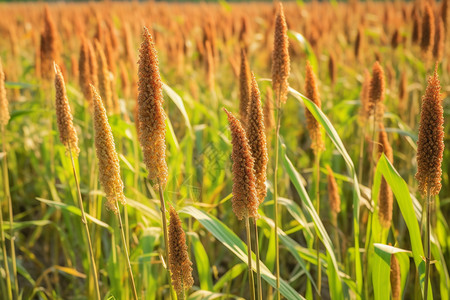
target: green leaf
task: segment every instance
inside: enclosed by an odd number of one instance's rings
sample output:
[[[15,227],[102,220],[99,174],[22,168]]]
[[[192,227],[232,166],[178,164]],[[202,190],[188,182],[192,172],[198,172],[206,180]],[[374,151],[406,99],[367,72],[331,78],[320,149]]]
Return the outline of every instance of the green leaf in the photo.
[[[200,288],[208,291],[212,290],[212,286],[211,269],[207,253],[204,248],[199,238],[197,233],[193,232],[189,232],[190,239],[192,244],[192,248],[196,263],[200,284]]]
[[[423,246],[418,222],[413,205],[413,201],[410,195],[408,187],[405,181],[401,177],[392,165],[383,154],[378,162],[375,174],[373,187],[372,189],[374,193],[379,190],[381,181],[381,176],[383,176],[391,188],[394,194],[399,207],[408,229],[412,250],[414,261],[419,272],[420,284],[423,293],[425,274],[425,266]],[[433,299],[432,296],[431,285],[429,285],[429,292],[428,299]]]
[[[408,256],[411,252],[407,250],[402,249],[383,244],[375,243],[374,246],[374,250],[375,254],[373,260],[373,272],[372,276],[375,300],[389,299],[390,295],[391,288],[390,281],[390,270],[391,256],[396,255],[399,262],[401,274],[401,281],[402,285],[406,283],[406,278],[409,271],[409,261]]]
[[[244,242],[223,223],[213,216],[203,211],[191,206],[181,209],[179,213],[184,213],[192,216],[198,221],[217,239],[240,259],[245,263],[247,263],[247,247]],[[296,292],[291,286],[281,279],[280,282],[280,293],[288,299],[304,299],[301,295]],[[268,269],[263,262],[260,262],[261,272],[261,277],[274,288],[276,288],[276,278]],[[256,265],[253,259],[252,268],[256,271]]]
[[[359,250],[359,211],[361,199],[360,188],[356,172],[352,160],[347,152],[341,139],[333,126],[324,113],[310,100],[302,94],[291,88],[289,88],[291,95],[295,97],[299,102],[304,103],[305,106],[319,123],[321,124],[344,160],[353,181],[354,188],[353,189],[353,220],[354,242],[354,247],[357,251],[355,257],[355,264],[356,282],[358,290],[358,295],[361,295],[363,286],[361,258]]]
[[[218,292],[222,289],[225,284],[231,281],[237,277],[243,272],[247,269],[247,265],[243,263],[240,263],[235,265],[229,270],[217,281],[212,290],[215,292]]]
[[[289,159],[286,154],[286,149],[285,145],[280,145],[283,152],[282,157],[285,168],[300,197],[304,204],[306,210],[311,217],[314,223],[316,231],[320,239],[323,243],[329,254],[332,264],[332,266],[335,270],[335,274],[338,274],[338,264],[334,252],[334,247],[321,221],[319,216],[316,211],[313,204],[310,199],[308,194],[300,179],[300,175],[299,174]],[[339,296],[337,297],[342,297],[342,284],[337,284],[330,287],[335,287],[333,294]],[[342,281],[338,277],[338,282]]]
[[[315,73],[319,72],[318,71],[318,62],[316,56],[312,47],[310,44],[303,35],[295,31],[289,29],[288,33],[288,37],[299,42],[305,52],[307,59],[309,62]]]
[[[36,199],[41,202],[53,207],[67,211],[73,214],[81,217],[81,210],[77,207],[60,202],[58,202],[37,197]],[[87,219],[98,225],[107,229],[112,232],[112,227],[107,224],[101,221],[86,213],[85,214]]]
[[[191,124],[182,99],[171,87],[164,83],[163,84],[163,88],[166,93],[178,108],[183,116],[187,128],[191,136],[193,136],[193,132]]]

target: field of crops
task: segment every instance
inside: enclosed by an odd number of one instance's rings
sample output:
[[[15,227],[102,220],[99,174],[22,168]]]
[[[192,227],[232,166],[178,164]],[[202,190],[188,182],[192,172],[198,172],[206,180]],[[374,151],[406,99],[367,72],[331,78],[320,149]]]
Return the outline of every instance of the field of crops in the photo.
[[[448,52],[450,19],[448,0],[404,2],[332,2],[240,3],[210,3],[116,2],[110,3],[0,4],[0,167],[0,299],[422,299],[450,299],[450,225],[450,178],[449,121],[450,61]]]

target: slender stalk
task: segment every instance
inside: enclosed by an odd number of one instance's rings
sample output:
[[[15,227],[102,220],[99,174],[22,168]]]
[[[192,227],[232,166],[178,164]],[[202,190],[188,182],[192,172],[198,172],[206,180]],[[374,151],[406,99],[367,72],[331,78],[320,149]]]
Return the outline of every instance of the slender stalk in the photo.
[[[129,274],[133,292],[133,296],[135,300],[138,300],[138,298],[134,279],[132,271],[131,266],[129,255],[128,248],[126,240],[120,212],[118,203],[116,201],[117,211],[118,209],[117,215],[119,223],[119,227],[121,235],[121,237],[124,248],[125,255],[127,263],[127,267]]]
[[[8,202],[9,221],[10,229],[10,245],[12,264],[12,269],[14,280],[14,293],[15,297],[18,297],[19,290],[18,285],[17,268],[15,250],[15,238],[13,226],[13,212],[12,201],[10,193],[9,184],[8,169],[7,162],[6,141],[5,126],[3,125],[1,126],[2,138],[2,152],[4,153],[3,164],[3,168],[4,188],[5,196]]]
[[[252,266],[252,257],[251,242],[250,227],[249,218],[248,215],[245,219],[246,233],[247,238],[248,258],[248,268],[249,282],[250,296],[251,300],[255,300],[255,292],[253,275]]]
[[[6,278],[7,288],[8,299],[13,299],[12,296],[12,291],[10,275],[7,257],[4,232],[3,227],[3,226],[2,205],[0,203],[0,235],[2,246],[3,259],[5,271]]]
[[[431,227],[431,201],[432,197],[430,191],[430,187],[428,187],[426,198],[426,225],[427,229],[426,230],[426,249],[425,253],[426,257],[425,256],[426,262],[425,278],[424,289],[424,300],[427,300],[428,296],[429,277],[430,273],[431,251],[431,231],[430,233]]]
[[[81,219],[84,226],[85,231],[88,243],[88,247],[89,255],[91,266],[92,274],[94,278],[94,281],[97,299],[100,300],[101,298],[97,273],[94,254],[89,230],[83,205],[82,198],[78,178],[76,173],[73,155],[71,149],[69,142],[69,148],[71,163],[77,190],[78,201],[78,205],[81,211]]]
[[[361,135],[360,146],[359,159],[359,163],[358,168],[359,166],[358,175],[358,182],[362,184],[362,175],[363,167],[364,149],[364,145],[366,130],[366,125],[364,125],[362,126]]]
[[[281,115],[282,111],[281,112],[280,90],[278,90],[276,98],[277,108],[275,111],[277,124],[276,127],[275,152],[275,157],[274,180],[274,205],[275,241],[276,252],[275,253],[276,275],[277,297],[278,300],[281,299],[280,291],[280,277],[279,256],[279,252],[278,229],[278,194],[277,196],[278,191],[277,182],[278,184],[277,175],[278,171],[279,149],[279,136],[281,119]]]
[[[160,182],[159,177],[158,180],[159,192],[160,202],[160,206],[162,222],[164,237],[166,260],[167,271],[169,279],[169,284],[171,295],[173,299],[177,299],[173,296],[175,295],[174,290],[172,284],[170,273],[169,249],[168,233],[168,229],[166,215],[166,211],[164,197],[162,188]]]
[[[315,181],[316,203],[316,210],[319,217],[320,219],[320,188],[319,190],[320,184],[320,156],[321,154],[319,150],[315,155]],[[320,249],[320,240],[318,234],[316,234],[315,242],[317,249],[317,287],[318,299],[321,299],[321,284],[322,274],[321,270]]]
[[[253,218],[254,229],[255,235],[255,246],[256,260],[257,280],[257,291],[258,299],[261,300],[262,300],[262,286],[261,279],[260,264],[259,245],[258,233],[257,222],[256,218]]]

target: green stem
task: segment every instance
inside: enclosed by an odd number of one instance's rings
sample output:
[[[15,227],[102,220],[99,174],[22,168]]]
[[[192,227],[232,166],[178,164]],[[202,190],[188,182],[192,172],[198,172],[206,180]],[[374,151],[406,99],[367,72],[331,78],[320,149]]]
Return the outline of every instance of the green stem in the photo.
[[[14,280],[14,294],[17,299],[19,291],[18,285],[17,268],[15,250],[15,236],[13,226],[13,212],[12,201],[9,186],[9,181],[7,161],[6,137],[5,130],[5,126],[3,125],[1,126],[2,138],[2,152],[4,153],[3,164],[3,170],[4,186],[5,196],[8,202],[9,221],[10,229],[10,245],[12,264],[12,269]]]
[[[2,204],[0,204],[0,236],[2,244],[2,249],[4,266],[5,270],[6,279],[7,287],[8,299],[12,299],[12,291],[10,275],[7,257],[4,232],[3,227],[3,225]]]
[[[249,284],[250,296],[251,300],[255,300],[255,292],[253,275],[252,266],[252,256],[251,243],[250,226],[249,219],[248,215],[245,219],[246,234],[247,238],[248,266]]]
[[[83,205],[81,193],[78,178],[76,173],[73,155],[71,150],[70,143],[69,148],[71,163],[77,190],[78,201],[78,205],[81,211],[81,219],[84,226],[86,237],[87,237],[88,245],[89,256],[91,264],[91,270],[94,280],[95,287],[97,299],[100,300],[101,298],[97,273],[97,269],[96,267],[94,254],[89,230]]]
[[[135,300],[138,300],[138,298],[134,279],[132,271],[131,266],[128,249],[125,236],[124,231],[123,225],[118,203],[116,201],[117,211],[117,215],[119,223],[119,227],[121,235],[121,237],[124,249],[126,259],[128,272],[129,272],[130,280],[132,286],[133,296]]]
[[[257,289],[258,299],[261,300],[262,300],[262,284],[261,280],[260,263],[259,246],[258,231],[257,222],[256,218],[253,218],[254,229],[255,235],[255,245],[256,261],[257,281]]]
[[[157,181],[159,189],[160,205],[162,223],[164,236],[166,263],[168,273],[169,281],[170,292],[173,299],[176,299],[172,284],[170,272],[170,264],[169,251],[168,230],[166,215],[166,211],[164,198],[162,186],[161,187],[159,177]]]
[[[320,151],[316,151],[318,152],[315,155],[315,181],[316,203],[316,210],[319,217],[320,219],[320,163]],[[321,299],[321,284],[322,274],[321,270],[320,249],[320,240],[318,234],[316,234],[315,242],[317,249],[317,287],[318,299]]]
[[[425,278],[424,287],[424,300],[427,300],[428,296],[428,292],[429,280],[430,273],[431,251],[431,231],[430,233],[431,227],[431,201],[432,197],[430,191],[431,190],[429,186],[428,186],[426,198],[426,228],[427,226],[426,233],[426,252],[425,250],[426,258],[425,256],[426,262]]]
[[[279,252],[278,229],[278,186],[277,174],[278,172],[279,148],[279,137],[281,118],[281,113],[280,92],[278,90],[276,104],[277,102],[277,109],[275,110],[277,126],[276,124],[275,154],[275,158],[274,179],[274,219],[275,227],[274,225],[275,233],[275,251],[276,276],[277,298],[278,300],[281,299],[280,290],[280,277],[279,256]]]
[[[366,127],[364,124],[362,127],[360,145],[359,159],[359,163],[358,168],[359,166],[358,175],[358,182],[362,184],[362,175],[363,167],[364,149],[364,143],[365,139]]]

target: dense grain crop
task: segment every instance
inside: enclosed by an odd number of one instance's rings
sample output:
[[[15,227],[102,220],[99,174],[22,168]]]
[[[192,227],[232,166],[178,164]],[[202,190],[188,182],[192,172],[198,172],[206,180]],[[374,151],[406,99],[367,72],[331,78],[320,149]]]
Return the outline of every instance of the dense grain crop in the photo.
[[[71,3],[1,3],[0,18],[0,299],[259,299],[449,299],[450,138],[448,1],[354,1],[344,2],[228,2],[182,3],[154,1]]]

